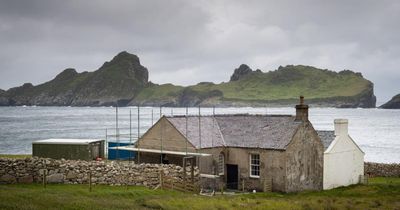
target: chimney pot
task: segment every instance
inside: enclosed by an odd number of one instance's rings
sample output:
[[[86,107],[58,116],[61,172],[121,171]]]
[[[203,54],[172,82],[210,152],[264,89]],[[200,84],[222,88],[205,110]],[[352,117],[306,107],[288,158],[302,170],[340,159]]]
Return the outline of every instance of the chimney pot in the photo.
[[[308,121],[308,107],[309,109],[308,105],[305,105],[304,102],[304,96],[300,96],[300,104],[296,105],[296,118],[294,118],[298,121]]]
[[[346,119],[336,119],[334,120],[335,134],[337,136],[343,136],[348,135],[348,120]]]

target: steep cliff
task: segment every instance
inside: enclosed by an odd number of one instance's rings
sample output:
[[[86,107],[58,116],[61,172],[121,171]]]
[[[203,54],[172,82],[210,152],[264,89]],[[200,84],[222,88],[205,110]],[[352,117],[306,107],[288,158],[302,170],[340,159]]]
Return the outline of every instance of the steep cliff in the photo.
[[[9,104],[9,100],[7,94],[7,92],[1,89],[0,90],[0,106],[8,106]]]
[[[387,109],[400,109],[400,94],[399,94],[397,95],[396,95],[390,100],[384,104],[380,106],[380,108]]]

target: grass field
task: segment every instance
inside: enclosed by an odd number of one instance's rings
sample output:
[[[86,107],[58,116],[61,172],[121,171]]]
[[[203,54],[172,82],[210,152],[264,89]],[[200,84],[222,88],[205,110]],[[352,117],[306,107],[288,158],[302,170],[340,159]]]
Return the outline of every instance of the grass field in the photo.
[[[368,185],[358,185],[320,192],[306,192],[289,194],[273,193],[261,193],[238,195],[221,195],[213,197],[208,197],[173,191],[161,190],[152,190],[144,187],[106,186],[94,186],[92,192],[89,192],[87,185],[48,185],[45,190],[41,185],[37,184],[24,185],[20,184],[10,185],[0,185],[0,209],[400,209],[400,178],[373,178]]]
[[[29,154],[22,154],[18,155],[14,154],[0,154],[0,158],[28,158],[33,156]]]

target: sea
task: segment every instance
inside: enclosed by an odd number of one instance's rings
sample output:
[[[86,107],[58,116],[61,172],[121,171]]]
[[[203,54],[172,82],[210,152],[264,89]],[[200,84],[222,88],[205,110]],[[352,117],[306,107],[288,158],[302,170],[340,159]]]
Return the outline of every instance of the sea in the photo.
[[[32,141],[53,138],[84,138],[105,139],[109,141],[132,142],[145,132],[163,115],[199,115],[226,114],[286,114],[295,115],[295,107],[269,107],[255,108],[251,107],[211,108],[203,108],[194,107],[190,108],[154,107],[70,107],[53,107],[19,106],[17,107],[0,107],[0,154],[32,154]],[[344,118],[349,120],[349,134],[365,153],[365,161],[384,163],[400,163],[400,110],[348,108],[349,109],[309,107],[309,118],[316,130],[334,130],[334,119]],[[117,140],[116,133],[120,134]]]

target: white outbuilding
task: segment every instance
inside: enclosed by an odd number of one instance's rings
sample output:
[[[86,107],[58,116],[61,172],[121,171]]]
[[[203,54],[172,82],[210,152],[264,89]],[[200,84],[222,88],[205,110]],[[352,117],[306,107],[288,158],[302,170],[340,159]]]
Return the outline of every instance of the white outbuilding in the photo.
[[[360,183],[363,178],[364,172],[364,153],[351,137],[348,133],[348,119],[334,119],[334,131],[317,131],[325,147],[323,169],[323,190]]]

